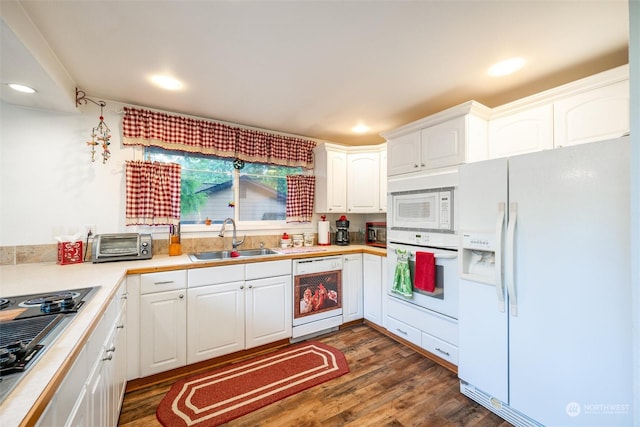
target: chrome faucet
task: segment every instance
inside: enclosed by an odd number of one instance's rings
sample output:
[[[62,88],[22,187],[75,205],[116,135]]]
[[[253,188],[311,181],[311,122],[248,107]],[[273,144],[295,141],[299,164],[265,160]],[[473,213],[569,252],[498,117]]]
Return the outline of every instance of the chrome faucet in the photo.
[[[246,235],[244,236],[242,240],[238,241],[236,238],[236,226],[235,221],[231,218],[227,218],[223,221],[221,229],[219,233],[219,237],[224,237],[225,230],[226,228],[226,224],[230,222],[231,223],[233,227],[232,240],[232,249],[234,252],[237,248],[237,247],[244,243],[244,241],[246,237]]]

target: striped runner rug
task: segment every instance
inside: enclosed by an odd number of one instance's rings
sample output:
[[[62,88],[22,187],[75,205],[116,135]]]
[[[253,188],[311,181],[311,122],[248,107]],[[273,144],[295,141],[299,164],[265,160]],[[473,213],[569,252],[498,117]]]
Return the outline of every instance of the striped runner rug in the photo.
[[[224,423],[301,391],[348,373],[349,369],[344,355],[337,349],[316,341],[310,341],[291,346],[251,359],[226,366],[176,382],[162,400],[156,411],[156,417],[164,427],[190,426],[209,427]]]

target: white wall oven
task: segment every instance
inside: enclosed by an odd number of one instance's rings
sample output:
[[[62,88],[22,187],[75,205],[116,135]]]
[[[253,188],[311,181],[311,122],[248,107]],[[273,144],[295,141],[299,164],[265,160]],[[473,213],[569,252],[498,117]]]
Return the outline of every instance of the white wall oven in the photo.
[[[455,203],[458,181],[457,168],[443,170],[433,173],[391,178],[388,182],[388,206],[390,207],[387,218],[387,250],[388,276],[386,282],[386,292],[390,296],[452,318],[457,320],[458,290],[458,253],[459,239],[456,227]],[[409,279],[411,283],[411,292],[403,294],[394,291],[394,278],[398,264],[397,249],[406,251],[409,268]],[[426,288],[420,282],[416,287],[416,268],[422,269],[425,256],[418,253],[426,253],[430,257],[433,285]]]
[[[323,257],[294,260],[293,265],[293,326],[292,341],[297,341],[309,336],[336,329],[342,322],[342,272],[343,266],[342,257],[338,256]]]
[[[458,251],[454,249],[448,249],[392,243],[387,246],[388,277],[386,281],[386,291],[389,296],[405,301],[455,319],[458,317],[458,288],[457,284],[458,278]],[[395,249],[407,250],[411,284],[411,296],[399,294],[393,290],[394,275],[398,262],[398,256]],[[435,269],[434,281],[432,290],[427,290],[416,284],[416,263],[420,252],[433,254]]]

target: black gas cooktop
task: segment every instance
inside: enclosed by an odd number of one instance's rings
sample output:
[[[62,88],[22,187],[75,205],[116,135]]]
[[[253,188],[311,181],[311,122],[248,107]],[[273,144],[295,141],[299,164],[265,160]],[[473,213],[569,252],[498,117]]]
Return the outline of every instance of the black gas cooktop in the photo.
[[[73,315],[78,312],[93,293],[94,287],[25,295],[10,297],[0,297],[0,402],[19,380],[21,374],[34,364],[37,358],[44,349],[53,342]]]

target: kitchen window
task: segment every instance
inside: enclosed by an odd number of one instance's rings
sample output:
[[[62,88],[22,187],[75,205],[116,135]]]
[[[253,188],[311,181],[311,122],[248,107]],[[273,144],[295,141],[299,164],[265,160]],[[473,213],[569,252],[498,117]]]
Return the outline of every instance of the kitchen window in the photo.
[[[284,225],[286,208],[287,188],[286,175],[301,175],[304,169],[300,167],[289,167],[267,164],[246,162],[241,168],[234,167],[234,160],[215,156],[167,150],[155,147],[146,147],[144,160],[177,163],[181,165],[181,224],[203,224],[208,217],[213,223],[221,223],[225,218],[230,217],[240,224],[246,224],[258,222],[262,225],[269,223],[276,225]]]

